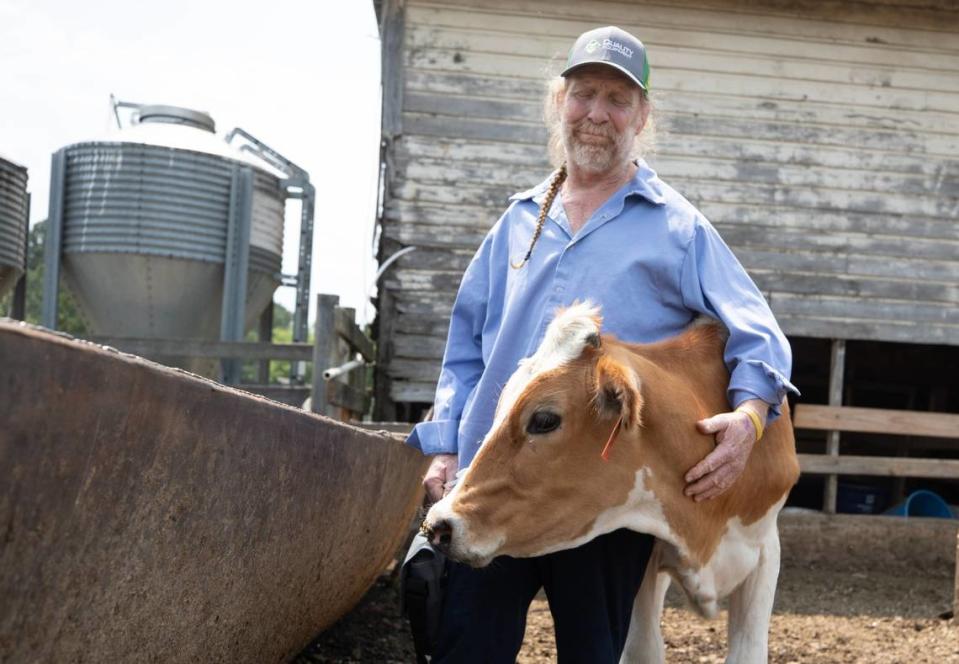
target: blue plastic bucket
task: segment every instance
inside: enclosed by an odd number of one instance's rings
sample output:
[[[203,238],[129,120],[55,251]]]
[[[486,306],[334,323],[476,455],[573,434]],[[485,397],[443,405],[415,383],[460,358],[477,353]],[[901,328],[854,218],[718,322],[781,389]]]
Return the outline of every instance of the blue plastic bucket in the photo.
[[[926,490],[917,490],[910,494],[905,501],[885,512],[888,515],[911,517],[956,518],[948,504],[936,493]]]

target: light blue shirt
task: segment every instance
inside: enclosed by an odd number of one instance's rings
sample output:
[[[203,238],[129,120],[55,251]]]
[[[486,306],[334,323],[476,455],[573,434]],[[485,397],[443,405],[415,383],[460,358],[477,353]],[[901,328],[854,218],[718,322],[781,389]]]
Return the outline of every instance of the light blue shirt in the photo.
[[[465,272],[453,307],[448,338],[435,398],[433,421],[417,424],[406,442],[427,454],[458,453],[460,469],[469,465],[491,425],[499,394],[521,359],[535,352],[556,309],[584,299],[602,306],[603,330],[627,342],[648,343],[676,335],[701,313],[721,320],[731,332],[723,355],[731,375],[728,396],[731,407],[756,397],[770,405],[770,421],[779,415],[779,406],[787,390],[799,393],[790,383],[791,351],[762,294],[708,220],[641,160],[636,175],[606,201],[574,235],[559,196],[555,198],[529,263],[517,270],[509,262],[518,263],[526,253],[550,179],[529,190],[510,197],[510,206],[489,232]]]

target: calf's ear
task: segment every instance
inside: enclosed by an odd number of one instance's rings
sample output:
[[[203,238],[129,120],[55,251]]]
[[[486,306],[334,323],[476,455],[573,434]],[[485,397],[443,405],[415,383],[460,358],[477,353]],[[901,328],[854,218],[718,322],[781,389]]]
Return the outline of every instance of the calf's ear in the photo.
[[[622,417],[622,427],[628,428],[634,425],[641,426],[642,399],[639,378],[631,368],[604,354],[597,362],[593,390],[593,405],[600,416],[604,418]]]

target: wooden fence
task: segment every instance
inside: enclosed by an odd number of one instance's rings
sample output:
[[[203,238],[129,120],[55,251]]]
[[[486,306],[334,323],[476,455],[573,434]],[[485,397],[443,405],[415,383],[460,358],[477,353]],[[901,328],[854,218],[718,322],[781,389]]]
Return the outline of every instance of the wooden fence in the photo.
[[[959,459],[841,455],[839,448],[840,432],[853,432],[955,439],[959,439],[959,415],[954,414],[837,406],[798,404],[795,409],[794,424],[796,429],[828,431],[827,453],[822,455],[799,454],[802,472],[827,475],[828,479],[824,501],[824,512],[836,513],[837,494],[834,487],[838,475],[860,475],[949,479],[959,480]]]
[[[244,390],[299,407],[310,397],[310,410],[342,420],[360,419],[369,410],[370,400],[366,367],[375,361],[375,345],[355,323],[355,310],[338,306],[339,296],[319,294],[317,300],[314,343],[227,342],[214,340],[182,339],[155,339],[116,337],[94,337],[93,341],[127,352],[161,361],[165,358],[179,357],[215,359],[223,361],[258,361],[262,364],[255,383],[230,382]],[[268,383],[268,364],[270,360],[313,364],[312,385],[281,385]],[[348,364],[349,368],[327,379],[324,374]]]

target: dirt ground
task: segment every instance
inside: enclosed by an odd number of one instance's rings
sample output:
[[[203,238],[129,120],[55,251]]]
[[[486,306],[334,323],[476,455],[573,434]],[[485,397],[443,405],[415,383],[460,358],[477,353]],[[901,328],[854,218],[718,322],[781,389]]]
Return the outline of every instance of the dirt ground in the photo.
[[[770,663],[942,664],[959,661],[959,620],[950,617],[953,582],[948,570],[925,571],[908,569],[864,572],[849,564],[842,568],[820,569],[786,564],[782,570],[770,635]],[[295,660],[296,664],[341,662],[415,662],[408,626],[398,610],[397,594],[387,575],[381,578],[356,609],[326,632]],[[668,663],[709,663],[725,661],[725,611],[717,620],[705,621],[686,609],[679,593],[671,588],[662,625]],[[541,664],[556,661],[552,622],[545,599],[536,599],[531,607],[524,646],[517,660],[520,664]]]

